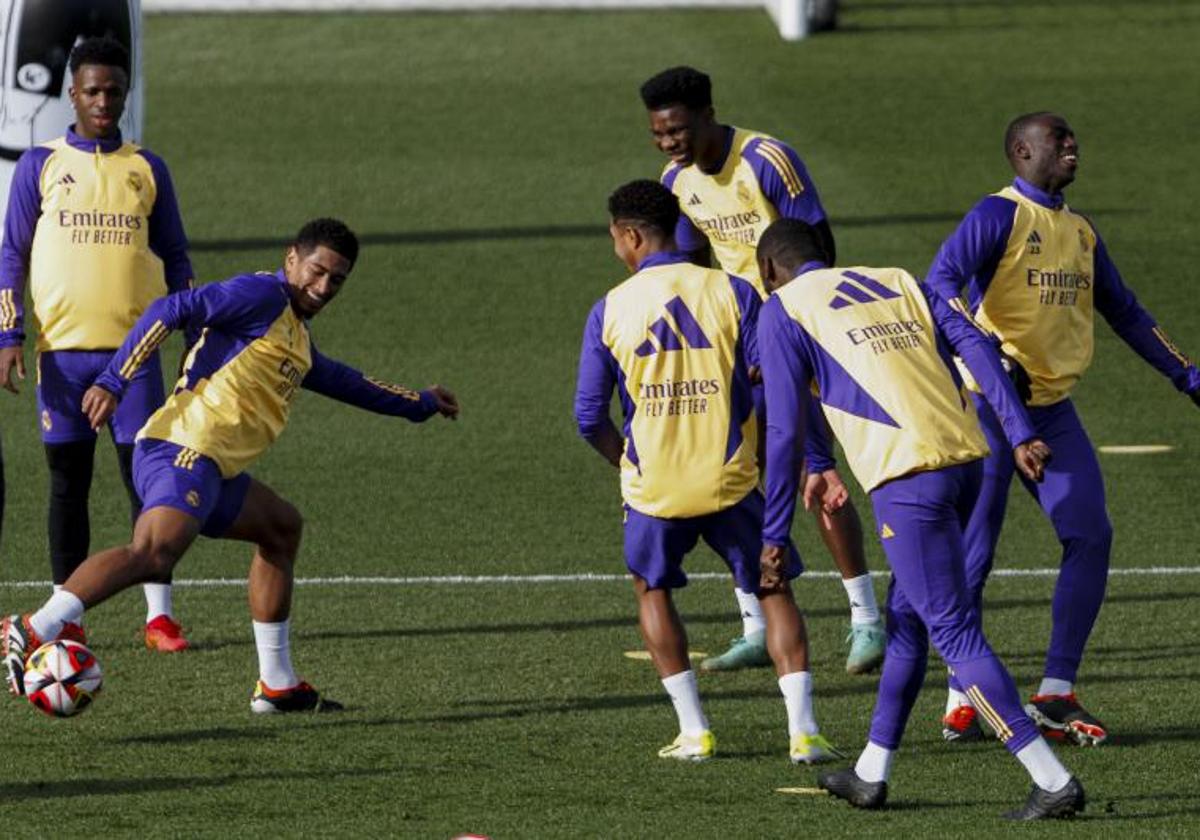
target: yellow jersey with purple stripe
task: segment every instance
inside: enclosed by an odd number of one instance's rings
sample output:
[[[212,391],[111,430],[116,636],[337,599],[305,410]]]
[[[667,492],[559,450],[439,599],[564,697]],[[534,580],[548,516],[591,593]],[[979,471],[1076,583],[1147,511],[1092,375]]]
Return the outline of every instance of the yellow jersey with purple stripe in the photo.
[[[663,252],[649,256],[634,275],[616,287],[594,306],[586,324],[575,401],[575,414],[580,434],[589,439],[606,422],[614,386],[618,389],[623,411],[625,447],[621,461],[621,485],[624,502],[641,513],[659,518],[689,518],[721,511],[741,501],[757,485],[757,432],[748,370],[758,362],[754,330],[759,304],[758,293],[744,280],[689,263],[685,254]]]
[[[790,528],[802,444],[821,440],[824,426],[805,422],[810,394],[816,394],[833,431],[842,444],[851,470],[867,492],[890,480],[916,472],[935,470],[983,458],[989,452],[974,409],[952,360],[951,349],[960,353],[981,382],[1014,447],[1034,436],[1032,424],[1003,369],[992,343],[970,322],[901,268],[828,268],[812,262],[763,305],[758,337],[767,407],[767,469],[768,523],[763,535],[778,545]]]
[[[135,144],[123,142],[119,136],[94,140],[83,139],[70,130],[66,136],[26,151],[18,161],[10,191],[0,261],[0,347],[18,344],[23,340],[23,294],[27,282],[39,327],[38,350],[111,350],[117,347],[150,302],[169,292],[186,288],[192,276],[182,224],[168,170],[160,158]]]
[[[149,307],[95,383],[120,397],[134,373],[173,330],[189,327],[201,331],[173,393],[140,431],[139,437],[168,441],[213,459],[226,479],[243,471],[277,439],[287,423],[293,399],[302,387],[369,410],[422,422],[437,411],[434,395],[380,382],[320,354],[312,344],[308,323],[291,307],[286,277],[281,273],[243,275],[162,298]]]
[[[1191,393],[1200,387],[1200,373],[1169,339],[1124,283],[1090,220],[1068,208],[1061,194],[1049,194],[1017,177],[1013,184],[979,202],[942,246],[929,271],[926,281],[944,298],[953,302],[966,292],[966,307],[980,327],[995,337],[1007,353],[1019,361],[1030,375],[1032,390],[1030,405],[1045,406],[1064,400],[1091,363],[1094,350],[1094,312],[1099,312],[1129,345],[1182,390]]]
[[[726,155],[716,172],[705,172],[694,163],[683,167],[673,162],[664,169],[661,180],[679,199],[682,215],[675,233],[676,245],[681,251],[694,251],[708,244],[721,267],[729,274],[746,279],[765,297],[765,291],[758,271],[755,254],[758,239],[769,224],[780,217],[799,219],[814,225],[826,218],[817,192],[802,161],[790,146],[766,134],[728,126]]]

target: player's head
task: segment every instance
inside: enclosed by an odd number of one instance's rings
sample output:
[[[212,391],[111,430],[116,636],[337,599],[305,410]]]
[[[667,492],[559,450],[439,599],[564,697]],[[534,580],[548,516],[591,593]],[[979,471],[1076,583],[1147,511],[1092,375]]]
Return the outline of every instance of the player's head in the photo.
[[[719,141],[711,93],[711,80],[707,75],[691,67],[681,66],[664,70],[645,82],[640,89],[642,99],[649,114],[650,125],[655,145],[676,163],[685,166],[698,160],[707,163]]]
[[[617,188],[608,198],[608,209],[610,217],[610,230],[616,255],[633,271],[647,255],[673,247],[675,227],[680,215],[679,203],[673,193],[656,180],[640,179],[625,184]]]
[[[68,64],[72,79],[69,94],[76,116],[75,130],[80,136],[90,139],[114,136],[118,131],[118,123],[124,111],[129,84],[130,68],[130,56],[123,44],[113,38],[106,36],[88,38],[81,41],[72,49]]]
[[[1049,112],[1036,112],[1019,116],[1010,123],[1005,132],[1005,153],[1015,173],[1029,183],[1053,193],[1062,190],[1075,179],[1079,148],[1073,131],[1063,116]]]
[[[319,218],[306,222],[286,252],[284,268],[293,307],[303,317],[312,318],[335,297],[352,269],[358,254],[359,246],[357,237],[343,222],[330,218]]]
[[[759,239],[756,254],[760,275],[768,292],[772,292],[793,279],[802,267],[807,263],[819,262],[824,264],[827,257],[821,237],[814,227],[800,220],[785,217],[778,219],[767,227]]]

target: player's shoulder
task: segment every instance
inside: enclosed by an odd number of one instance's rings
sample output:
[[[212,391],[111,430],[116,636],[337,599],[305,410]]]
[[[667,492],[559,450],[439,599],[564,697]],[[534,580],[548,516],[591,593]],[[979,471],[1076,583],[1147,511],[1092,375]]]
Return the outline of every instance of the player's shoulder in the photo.
[[[669,189],[673,190],[677,179],[684,168],[674,161],[668,161],[664,167],[660,175],[660,182]]]
[[[977,201],[964,218],[963,223],[977,225],[986,224],[990,225],[1010,223],[1025,207],[1019,193],[1010,187],[1006,187],[998,191],[984,196]]]

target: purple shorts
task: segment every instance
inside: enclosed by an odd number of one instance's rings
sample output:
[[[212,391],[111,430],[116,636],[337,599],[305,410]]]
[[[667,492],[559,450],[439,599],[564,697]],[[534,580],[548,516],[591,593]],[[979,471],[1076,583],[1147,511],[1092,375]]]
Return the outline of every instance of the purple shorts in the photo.
[[[37,356],[37,398],[39,419],[43,443],[55,444],[95,439],[96,435],[82,410],[83,396],[108,364],[116,351],[44,351]],[[117,444],[132,444],[138,432],[148,419],[164,402],[164,390],[159,356],[155,352],[135,374],[108,425],[114,440]]]
[[[673,519],[652,517],[625,506],[624,545],[627,568],[645,581],[651,589],[674,589],[686,586],[687,577],[682,568],[683,559],[701,537],[726,562],[740,590],[754,594],[758,592],[760,577],[761,534],[764,514],[764,498],[757,488],[736,504],[719,512],[698,517]],[[788,548],[787,579],[791,580],[802,572],[803,566],[796,548],[789,539]]]
[[[134,486],[143,502],[143,511],[162,506],[175,508],[201,521],[201,534],[214,538],[222,537],[234,523],[242,508],[250,483],[250,477],[246,472],[225,480],[214,461],[192,450],[167,441],[146,438],[136,443],[133,459]]]

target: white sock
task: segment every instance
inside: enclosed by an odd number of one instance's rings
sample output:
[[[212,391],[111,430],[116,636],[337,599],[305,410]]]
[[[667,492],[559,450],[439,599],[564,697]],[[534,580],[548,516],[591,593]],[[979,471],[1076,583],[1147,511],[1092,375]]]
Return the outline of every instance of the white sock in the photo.
[[[766,621],[758,597],[739,588],[735,588],[734,592],[739,606],[743,624],[743,636],[747,636],[765,631],[766,627]]]
[[[869,572],[854,578],[842,580],[851,608],[851,622],[856,625],[871,624],[880,621],[880,616],[870,573]]]
[[[63,584],[53,584],[53,592],[57,593],[59,591],[63,588]]]
[[[1042,737],[1038,737],[1016,753],[1016,757],[1028,771],[1034,783],[1040,788],[1049,792],[1057,792],[1067,785],[1071,778],[1071,774],[1057,758],[1048,744]]]
[[[859,778],[870,783],[886,782],[890,775],[891,767],[895,752],[868,741],[866,746],[856,762],[855,771]]]
[[[289,628],[290,621],[268,623],[252,621],[260,671],[260,680],[269,688],[277,690],[288,689],[298,685],[300,681],[293,669],[290,657]]]
[[[973,704],[965,693],[949,688],[948,691],[945,714],[948,714],[960,706],[968,706],[973,707]]]
[[[53,594],[38,611],[30,617],[30,625],[41,640],[52,640],[58,637],[66,623],[80,623],[85,609],[83,602],[75,595],[63,588]]]
[[[1064,695],[1073,693],[1073,684],[1068,681],[1054,678],[1044,677],[1037,692],[1038,695]]]
[[[703,712],[694,671],[689,669],[662,679],[662,683],[674,706],[679,722],[681,734],[691,736],[697,736],[708,730],[709,724]]]
[[[173,619],[172,598],[172,584],[146,583],[143,588],[147,606],[147,624],[162,614]]]
[[[819,731],[814,717],[812,705],[812,679],[809,671],[798,671],[784,675],[777,680],[783,695],[787,712],[789,737],[801,734],[813,735]]]

